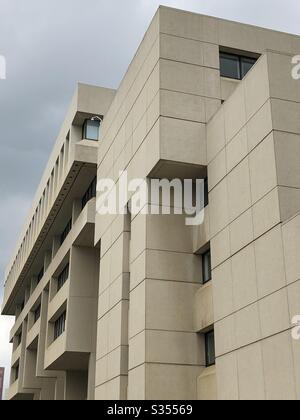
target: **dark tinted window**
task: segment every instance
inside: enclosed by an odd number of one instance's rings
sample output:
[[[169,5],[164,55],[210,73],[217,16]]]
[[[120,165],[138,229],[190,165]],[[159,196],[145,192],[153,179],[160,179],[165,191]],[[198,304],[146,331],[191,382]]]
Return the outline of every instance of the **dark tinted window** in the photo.
[[[211,255],[210,250],[208,251],[202,255],[202,261],[203,279],[203,284],[204,284],[210,281],[212,277],[211,272]]]
[[[206,365],[207,367],[215,365],[215,342],[214,331],[211,331],[206,334],[205,335],[205,347],[206,361]]]
[[[224,53],[220,53],[220,64],[221,76],[224,77],[232,78],[240,80],[239,79],[241,78],[240,67],[239,57],[237,56]]]
[[[256,59],[244,57],[241,57],[241,72],[242,78],[246,76],[246,75],[251,69],[255,63],[256,61]]]
[[[225,77],[239,80],[243,79],[248,72],[253,66],[256,63],[257,59],[240,55],[231,54],[225,53],[220,53],[220,72],[222,77]]]

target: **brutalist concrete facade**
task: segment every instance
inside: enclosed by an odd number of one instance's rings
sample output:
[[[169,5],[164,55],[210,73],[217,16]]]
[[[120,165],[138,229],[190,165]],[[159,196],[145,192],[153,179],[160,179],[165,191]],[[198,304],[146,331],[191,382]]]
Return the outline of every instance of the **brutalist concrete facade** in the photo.
[[[119,88],[115,91],[83,85],[79,86],[49,162],[19,244],[7,271],[2,314],[17,316],[10,336],[14,345],[9,399],[168,399],[175,400],[234,399],[300,399],[300,342],[292,339],[292,318],[300,313],[300,258],[298,253],[300,237],[300,82],[292,78],[292,57],[300,52],[300,37],[173,9],[161,7],[156,14]],[[158,178],[207,179],[209,203],[205,208],[204,223],[199,226],[186,226],[184,215],[173,214],[99,215],[96,211],[96,198],[91,198],[83,207],[82,198],[93,180],[112,179],[118,185],[121,171],[127,171],[129,180]],[[257,62],[241,81],[222,77],[220,71],[220,53],[256,58]],[[96,116],[103,117],[98,143],[82,138],[83,122]],[[215,330],[215,363],[207,363],[206,334]],[[211,255],[212,280],[203,284],[203,258],[209,248]],[[58,284],[66,266],[69,277],[59,289]],[[71,224],[62,244],[60,238],[71,219]]]

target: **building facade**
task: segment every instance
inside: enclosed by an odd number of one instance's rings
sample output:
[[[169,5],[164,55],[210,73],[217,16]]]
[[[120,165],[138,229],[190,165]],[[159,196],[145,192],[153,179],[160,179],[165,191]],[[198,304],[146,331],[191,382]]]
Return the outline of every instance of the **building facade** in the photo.
[[[300,342],[292,338],[292,319],[300,313],[300,118],[300,81],[292,77],[292,57],[300,53],[300,37],[160,6],[118,90],[79,85],[56,143],[13,257],[7,268],[2,313],[17,317],[11,333],[13,347],[11,381],[7,399],[121,400],[245,400],[300,399]],[[100,214],[96,210],[96,181],[111,178],[119,188],[124,170],[129,181],[159,179],[204,179],[207,186],[203,224],[187,227],[185,214],[178,214],[174,201],[169,204],[170,214],[164,214],[162,203],[149,198],[145,206],[157,205],[159,215],[141,211],[137,214]],[[133,193],[129,191],[125,208],[133,200]]]

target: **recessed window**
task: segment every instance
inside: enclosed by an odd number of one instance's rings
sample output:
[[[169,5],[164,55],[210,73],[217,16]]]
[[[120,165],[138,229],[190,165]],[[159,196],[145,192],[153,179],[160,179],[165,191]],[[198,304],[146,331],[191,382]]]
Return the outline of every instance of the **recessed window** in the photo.
[[[92,198],[96,197],[96,192],[97,178],[95,177],[82,198],[82,211],[86,205]]]
[[[89,119],[85,121],[83,127],[83,139],[98,141],[99,137],[100,125],[101,121],[97,119],[91,120],[93,119]]]
[[[37,277],[37,284],[39,284],[42,279],[44,275],[44,266],[39,273]]]
[[[14,378],[16,382],[19,378],[19,364],[17,364],[14,369]]]
[[[25,305],[25,301],[24,299],[21,303],[20,308],[21,313],[24,309]]]
[[[220,72],[222,77],[232,78],[233,79],[242,80],[257,61],[257,58],[248,57],[240,55],[226,53],[220,52]]]
[[[57,279],[57,291],[59,291],[64,285],[68,279],[69,277],[69,264],[66,265],[66,266],[60,274]]]
[[[220,56],[220,66],[221,76],[240,80],[241,78],[240,68],[239,57],[235,55],[225,54],[227,53],[221,53]]]
[[[41,313],[41,305],[39,305],[34,312],[34,323],[35,323],[40,319]]]
[[[22,337],[22,333],[19,333],[16,337],[17,348],[18,346],[19,348],[20,343],[21,345]]]
[[[61,235],[60,239],[61,245],[62,245],[70,232],[72,228],[72,219],[70,219]]]
[[[66,312],[65,312],[55,321],[54,328],[54,341],[60,337],[65,331],[66,321]]]
[[[206,363],[206,367],[209,367],[215,365],[215,343],[214,330],[211,331],[205,334],[205,351]]]
[[[209,282],[212,278],[211,265],[211,253],[209,249],[208,251],[203,254],[202,255],[202,262],[203,280],[203,284],[205,284]]]

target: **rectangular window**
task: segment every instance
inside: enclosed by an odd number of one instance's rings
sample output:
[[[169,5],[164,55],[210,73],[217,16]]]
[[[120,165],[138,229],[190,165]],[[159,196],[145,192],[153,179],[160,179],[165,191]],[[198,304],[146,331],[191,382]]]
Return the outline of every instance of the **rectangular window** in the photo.
[[[34,323],[35,323],[40,319],[41,313],[41,305],[39,305],[34,312]]]
[[[82,198],[82,211],[86,205],[92,198],[96,197],[96,192],[97,178],[95,177],[92,182],[89,186],[86,192]]]
[[[72,219],[70,219],[61,235],[61,236],[60,240],[61,244],[62,245],[70,232],[72,228]]]
[[[95,120],[90,119],[85,121],[83,127],[83,139],[98,141],[99,137],[100,121],[100,119],[93,119]]]
[[[60,337],[65,331],[66,319],[66,312],[65,312],[55,321],[54,328],[54,341]]]
[[[256,62],[258,60],[251,58],[245,57],[241,57],[241,72],[242,78],[246,76],[246,75],[251,69]]]
[[[205,284],[209,282],[212,278],[211,267],[211,254],[210,250],[202,254],[202,262],[203,280],[203,284]]]
[[[68,279],[69,275],[69,264],[67,264],[67,265],[60,274],[57,279],[57,291],[59,291],[64,285]]]
[[[240,55],[221,52],[220,55],[220,70],[221,76],[238,80],[242,80],[257,61],[257,58],[248,57]]]
[[[23,300],[20,306],[21,313],[24,309],[25,305],[25,301]]]
[[[209,367],[215,365],[215,341],[214,332],[213,330],[205,334],[205,347],[206,363],[206,367]]]

